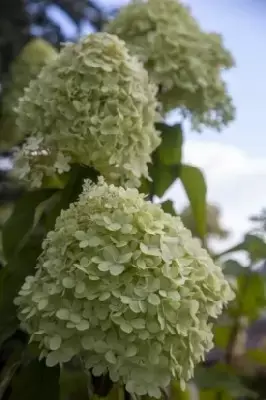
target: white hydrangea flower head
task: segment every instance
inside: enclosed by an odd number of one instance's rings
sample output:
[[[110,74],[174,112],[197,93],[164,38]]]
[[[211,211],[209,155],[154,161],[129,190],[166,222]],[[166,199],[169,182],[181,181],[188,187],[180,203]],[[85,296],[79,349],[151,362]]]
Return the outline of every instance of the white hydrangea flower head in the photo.
[[[182,382],[191,378],[194,366],[203,359],[204,353],[213,346],[210,317],[216,318],[221,312],[224,305],[234,297],[233,293],[219,268],[213,262],[198,240],[194,240],[179,218],[165,213],[160,206],[149,202],[135,189],[107,185],[101,177],[98,183],[92,186],[87,182],[79,199],[58,217],[54,231],[49,232],[43,244],[43,251],[38,262],[36,275],[27,278],[17,297],[18,313],[22,326],[31,336],[31,340],[39,342],[48,366],[70,361],[73,356],[79,356],[95,376],[109,373],[111,380],[123,382],[128,392],[159,397],[161,388],[166,388],[172,377],[179,377]]]
[[[190,117],[193,127],[198,130],[204,125],[219,129],[231,121],[234,115],[234,108],[230,97],[227,92],[226,85],[221,76],[222,70],[233,67],[233,62],[230,52],[225,49],[220,36],[203,32],[188,7],[177,0],[136,0],[121,8],[117,15],[106,27],[106,31],[115,34],[125,41],[132,53],[137,55],[144,64],[153,80],[160,87],[159,96],[166,113],[177,107],[185,117]]]
[[[7,85],[3,90],[2,113],[3,116],[0,123],[0,145],[2,149],[9,148],[15,145],[25,138],[22,133],[16,126],[16,108],[18,104],[18,100],[23,96],[25,88],[28,86],[31,81],[37,78],[44,65],[54,60],[58,54],[55,48],[47,42],[40,38],[36,38],[29,41],[24,47],[18,56],[11,65],[10,78]]]
[[[128,53],[125,43],[116,36],[105,33],[96,33],[83,38],[80,42],[66,45],[53,63],[44,68],[38,78],[29,86],[19,104],[17,124],[22,132],[30,136],[16,160],[16,170],[19,178],[28,181],[32,187],[41,186],[43,179],[54,174],[59,174],[69,170],[72,163],[77,163],[92,166],[110,182],[118,181],[122,184],[139,185],[141,176],[148,177],[148,164],[151,154],[160,143],[159,134],[154,127],[154,122],[159,119],[157,113],[156,86],[150,83],[147,72],[139,61]]]

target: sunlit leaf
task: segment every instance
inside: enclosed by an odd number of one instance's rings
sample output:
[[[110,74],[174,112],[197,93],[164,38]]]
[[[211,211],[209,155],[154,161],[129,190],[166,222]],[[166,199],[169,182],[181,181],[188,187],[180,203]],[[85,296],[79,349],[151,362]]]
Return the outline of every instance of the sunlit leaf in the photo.
[[[233,398],[229,393],[225,391],[215,390],[200,390],[198,400],[232,400]]]
[[[177,380],[173,380],[171,383],[170,389],[170,393],[169,400],[190,400],[191,398],[191,394],[188,388],[187,388],[184,390],[181,389],[180,384]]]
[[[252,362],[265,367],[266,365],[266,353],[265,348],[261,348],[261,349],[248,350],[246,353],[246,357]]]

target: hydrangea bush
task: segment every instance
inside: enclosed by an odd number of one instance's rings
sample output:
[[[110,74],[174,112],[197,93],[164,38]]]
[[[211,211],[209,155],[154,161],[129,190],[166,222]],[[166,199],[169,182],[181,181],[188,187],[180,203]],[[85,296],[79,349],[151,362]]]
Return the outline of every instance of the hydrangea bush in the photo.
[[[182,162],[183,133],[181,124],[170,126],[163,120],[166,112],[176,107],[199,128],[202,124],[220,127],[231,119],[233,110],[220,71],[232,65],[232,59],[217,35],[203,33],[186,7],[173,0],[135,1],[124,8],[102,33],[93,33],[74,43],[68,44],[37,73],[24,91],[16,107],[17,129],[24,143],[15,155],[13,175],[24,185],[22,195],[4,226],[2,236],[4,268],[0,269],[0,346],[13,339],[13,333],[22,329],[38,349],[37,354],[23,341],[23,357],[18,363],[32,382],[39,381],[27,373],[32,369],[46,385],[53,398],[55,387],[64,386],[65,372],[85,375],[85,390],[84,399],[88,397],[88,385],[93,395],[103,397],[109,394],[112,387],[135,396],[148,395],[159,399],[172,382],[180,387],[193,376],[194,367],[202,361],[213,345],[212,321],[220,315],[224,306],[233,298],[234,294],[219,265],[214,263],[202,244],[206,235],[206,183],[200,169]],[[191,232],[185,228],[169,201],[159,205],[147,200],[162,195],[179,177],[190,199],[197,230],[202,240],[192,238]],[[140,185],[147,188],[145,196],[137,190]],[[100,376],[100,389],[94,384]],[[75,392],[71,398],[83,398]],[[62,400],[70,398],[60,393]],[[22,390],[21,397],[28,397]]]
[[[230,52],[225,48],[219,35],[202,31],[199,25],[192,15],[189,8],[177,0],[136,0],[121,8],[118,14],[106,27],[107,31],[117,35],[124,40],[132,53],[137,55],[144,64],[153,80],[159,87],[159,97],[165,112],[170,111],[175,108],[179,108],[182,114],[190,117],[194,128],[199,129],[204,125],[220,129],[233,119],[234,111],[231,98],[228,93],[226,85],[221,75],[222,71],[231,68],[234,63]]]
[[[24,90],[29,84],[33,80],[37,77],[44,66],[55,59],[57,55],[57,51],[47,42],[39,38],[37,39],[32,39],[22,50],[11,66],[10,75],[10,79],[3,92],[2,113],[4,117],[0,122],[0,145],[1,149],[7,149],[19,143],[28,132],[24,132],[16,127],[16,108],[18,104],[18,100],[23,96]]]
[[[194,365],[201,361],[204,355],[212,346],[212,337],[210,317],[216,318],[221,312],[223,306],[233,298],[233,294],[219,267],[215,265],[210,257],[200,244],[183,225],[180,219],[164,212],[159,205],[150,203],[135,189],[126,189],[105,183],[102,177],[97,184],[92,186],[87,182],[79,199],[58,217],[53,231],[49,232],[43,243],[43,251],[39,259],[35,276],[29,276],[20,291],[16,302],[23,328],[31,335],[31,340],[39,342],[48,366],[69,361],[75,356],[79,356],[87,369],[97,376],[108,372],[112,381],[122,381],[130,393],[160,397],[160,388],[166,388],[173,376],[186,381],[192,377]]]
[[[140,184],[141,176],[148,177],[148,164],[152,152],[160,143],[159,135],[153,125],[158,118],[157,111],[156,86],[150,83],[147,72],[136,58],[130,55],[124,43],[115,36],[104,33],[95,33],[84,38],[77,43],[66,45],[54,62],[46,66],[36,80],[32,81],[19,102],[17,124],[23,135],[30,135],[27,141],[16,157],[15,172],[20,179],[24,179],[32,187],[40,187],[46,177],[69,171],[71,164],[76,163],[92,166],[110,181],[136,186]]]

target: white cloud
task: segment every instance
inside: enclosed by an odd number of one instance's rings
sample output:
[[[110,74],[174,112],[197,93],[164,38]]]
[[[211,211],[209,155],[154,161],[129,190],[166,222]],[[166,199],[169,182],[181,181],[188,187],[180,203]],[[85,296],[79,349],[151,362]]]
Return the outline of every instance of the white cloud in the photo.
[[[222,212],[222,222],[232,233],[229,240],[223,243],[214,243],[217,249],[225,248],[241,239],[243,235],[252,226],[248,220],[249,216],[260,211],[263,206],[266,206],[266,158],[259,158],[251,156],[245,151],[235,146],[207,141],[188,140],[185,144],[184,149],[184,161],[199,167],[204,171],[208,187],[208,201],[218,204],[221,208]],[[186,196],[179,182],[170,189],[167,196],[172,198],[175,202],[179,211],[187,202]]]

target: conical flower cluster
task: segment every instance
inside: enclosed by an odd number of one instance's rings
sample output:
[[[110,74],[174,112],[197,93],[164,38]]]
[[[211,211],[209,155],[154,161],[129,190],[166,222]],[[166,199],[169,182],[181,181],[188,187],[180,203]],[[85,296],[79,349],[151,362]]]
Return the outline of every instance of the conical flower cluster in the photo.
[[[0,146],[2,149],[9,148],[17,144],[24,139],[25,132],[23,132],[16,127],[16,109],[19,99],[24,95],[24,91],[31,81],[37,78],[44,65],[54,60],[57,55],[57,51],[47,42],[39,38],[37,39],[32,39],[22,50],[11,66],[10,77],[7,87],[5,87],[3,92],[2,111],[3,116],[0,122]]]
[[[159,97],[166,112],[178,107],[183,116],[190,118],[194,128],[199,129],[203,126],[209,126],[219,129],[230,122],[234,115],[234,108],[225,83],[222,78],[222,71],[233,66],[233,62],[230,52],[224,48],[221,37],[217,35],[203,32],[187,7],[177,0],[137,0],[121,8],[117,16],[107,25],[106,30],[124,40],[132,53],[137,55],[144,64],[153,80],[159,86]]]
[[[43,251],[38,262],[36,275],[27,278],[16,299],[23,328],[31,335],[31,340],[39,342],[48,366],[70,361],[74,356],[79,356],[95,376],[108,373],[112,381],[122,381],[130,393],[160,397],[160,390],[168,385],[172,377],[178,377],[182,381],[191,378],[194,366],[203,359],[204,355],[213,345],[209,317],[216,318],[221,312],[224,305],[233,298],[233,294],[219,267],[215,265],[207,253],[183,225],[180,219],[164,212],[160,206],[149,202],[135,189],[126,189],[106,184],[101,177],[97,185],[91,185],[87,182],[79,199],[58,217],[54,230],[49,233],[43,244]]]
[[[93,167],[110,182],[118,181],[124,184],[139,186],[141,175],[148,177],[147,164],[150,160],[150,155],[160,142],[158,133],[153,126],[157,116],[156,86],[149,83],[148,73],[137,59],[129,54],[124,42],[112,35],[105,33],[96,33],[83,38],[80,42],[66,45],[54,62],[47,65],[36,80],[31,82],[19,104],[17,124],[23,135],[29,135],[27,142],[17,156],[15,164],[15,171],[19,178],[29,182],[32,187],[41,186],[45,178],[68,171],[73,163],[88,165]]]

